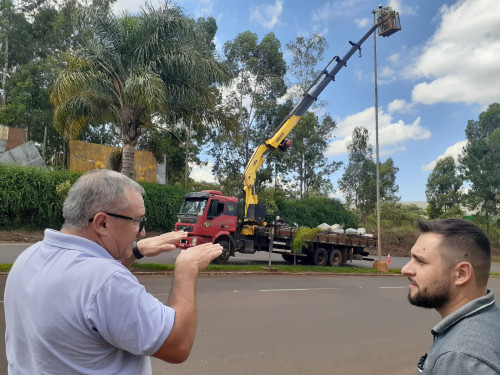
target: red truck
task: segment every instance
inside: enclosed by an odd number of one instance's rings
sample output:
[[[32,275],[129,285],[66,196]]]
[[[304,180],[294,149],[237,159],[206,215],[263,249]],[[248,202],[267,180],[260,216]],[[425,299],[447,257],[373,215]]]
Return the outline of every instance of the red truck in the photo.
[[[222,255],[216,259],[216,263],[227,263],[230,256],[234,256],[236,252],[253,254],[259,251],[270,251],[281,254],[286,261],[293,262],[294,255],[291,249],[291,242],[298,227],[284,225],[280,223],[266,226],[257,226],[251,235],[241,234],[241,222],[238,222],[238,199],[225,196],[219,191],[211,190],[189,193],[184,196],[184,201],[179,212],[175,230],[188,232],[188,238],[177,244],[179,248],[186,248],[207,242],[220,243],[224,249]],[[352,234],[343,234],[320,232],[309,242],[309,246],[294,254],[301,263],[323,266],[338,266],[344,264],[350,259],[359,259],[374,260],[365,257],[369,255],[367,248],[376,248],[376,238]]]

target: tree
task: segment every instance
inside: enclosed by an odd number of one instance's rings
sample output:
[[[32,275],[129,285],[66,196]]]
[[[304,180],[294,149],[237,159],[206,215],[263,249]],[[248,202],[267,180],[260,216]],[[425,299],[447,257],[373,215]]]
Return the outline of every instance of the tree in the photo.
[[[5,108],[7,92],[6,87],[8,78],[14,67],[27,62],[32,58],[32,43],[33,39],[32,32],[32,25],[27,21],[22,13],[16,9],[13,0],[0,0],[0,49],[1,53],[0,60],[2,79],[1,84],[2,92],[1,107]]]
[[[341,162],[328,162],[324,155],[328,146],[327,141],[331,136],[331,132],[336,128],[336,124],[330,116],[326,116],[320,123],[318,117],[311,112],[307,112],[300,121],[291,134],[292,145],[290,150],[285,154],[284,161],[287,169],[287,173],[294,172],[298,175],[297,181],[300,199],[308,197],[314,192],[328,195],[332,188],[329,176],[335,172],[340,166]]]
[[[160,163],[165,164],[165,182],[167,185],[181,182],[185,173],[185,151],[181,139],[178,138],[179,134],[184,140],[185,136],[185,130],[175,132],[167,131],[162,127],[150,127],[145,129],[138,144],[138,148],[148,150],[152,152],[156,160]],[[195,149],[193,153],[199,150]]]
[[[58,76],[50,99],[55,105],[54,122],[58,130],[67,136],[74,137],[90,123],[112,123],[120,129],[123,143],[123,158],[122,173],[134,178],[134,150],[143,127],[151,124],[155,115],[168,115],[175,105],[192,97],[198,97],[207,91],[201,93],[189,83],[200,77],[203,82],[222,82],[227,78],[224,69],[213,57],[197,51],[195,22],[186,17],[178,7],[166,3],[155,8],[147,3],[139,16],[124,15],[120,16],[98,12],[84,18],[88,28],[93,31],[93,37],[80,49],[70,55],[67,68]]]
[[[62,55],[65,50],[75,45],[82,37],[82,33],[77,31],[76,16],[81,6],[74,0],[58,5],[48,1],[16,1],[14,8],[10,1],[4,0],[1,4],[0,28],[3,32],[0,38],[3,52],[0,56],[2,60],[2,107],[0,111],[0,122],[6,125],[27,129],[27,140],[32,140],[40,149],[46,163],[50,165],[63,164],[62,154],[65,148],[64,139],[53,129],[53,109],[49,99],[49,89],[53,84],[57,75],[62,68]]]
[[[466,204],[472,209],[478,210],[486,219],[488,234],[490,229],[489,226],[492,216],[500,214],[500,103],[492,103],[486,111],[481,113],[478,121],[469,120],[465,131],[468,142],[464,148],[462,154],[459,158],[459,169],[463,175],[463,178],[470,183],[470,187],[465,197]]]
[[[399,187],[396,183],[396,175],[399,170],[399,168],[394,165],[393,159],[390,156],[385,162],[381,163],[379,170],[379,180],[380,200],[383,202],[396,202],[401,199],[395,194],[399,191]]]
[[[376,191],[376,164],[372,158],[372,147],[369,142],[369,134],[367,129],[362,127],[356,127],[353,132],[352,140],[347,146],[349,153],[349,160],[344,172],[339,182],[339,188],[345,195],[347,206],[356,208],[361,220],[365,226],[368,217],[375,209],[377,200]],[[381,202],[387,201],[397,201],[400,199],[395,195],[400,188],[395,184],[396,178],[396,174],[399,169],[394,164],[392,158],[388,158],[385,162],[380,164],[379,173],[379,180],[380,198]]]
[[[328,162],[325,153],[327,146],[327,141],[336,127],[336,123],[329,115],[325,115],[321,120],[312,112],[306,112],[290,136],[292,143],[292,149],[284,156],[285,169],[288,175],[291,171],[296,172],[300,199],[310,196],[313,192],[327,195],[333,188],[328,177],[340,167],[341,163],[337,162]],[[292,60],[288,69],[295,80],[295,84],[299,90],[292,96],[294,101],[298,101],[314,82],[320,72],[316,67],[318,62],[322,59],[324,52],[328,45],[324,37],[315,33],[311,38],[297,37],[295,41],[289,43],[285,46],[292,55]]]
[[[314,33],[312,37],[308,38],[301,36],[297,37],[294,42],[289,42],[286,46],[287,50],[292,54],[292,60],[288,68],[289,72],[295,79],[296,84],[300,90],[300,94],[304,93],[313,82],[320,71],[316,68],[318,62],[322,60],[324,52],[329,47],[325,37],[316,33]]]
[[[216,129],[213,133],[212,143],[214,147],[208,152],[215,160],[214,172],[224,186],[233,185],[238,179],[241,186],[241,176],[244,167],[248,162],[252,151],[266,139],[266,134],[270,133],[269,124],[265,124],[261,127],[255,122],[258,111],[262,106],[277,105],[277,98],[283,95],[285,91],[284,77],[286,70],[280,43],[273,33],[266,34],[259,43],[257,35],[249,31],[238,34],[234,40],[226,42],[224,46],[224,54],[226,58],[226,63],[232,73],[233,78],[228,89],[223,91],[223,100],[226,111],[233,114],[239,122],[238,127]],[[226,150],[231,150],[230,154]]]
[[[345,195],[346,202],[348,206],[356,208],[360,207],[361,201],[360,193],[363,183],[370,178],[371,171],[367,168],[369,164],[366,162],[372,158],[372,147],[369,143],[369,138],[368,129],[361,127],[356,127],[353,132],[352,141],[348,143],[347,148],[349,155],[348,163],[340,180],[339,181],[339,188]]]
[[[461,195],[459,191],[463,183],[462,179],[458,174],[454,159],[450,156],[438,160],[434,169],[428,178],[426,186],[426,196],[428,204],[427,213],[430,219],[434,219],[451,217],[462,216],[462,212],[460,208]]]

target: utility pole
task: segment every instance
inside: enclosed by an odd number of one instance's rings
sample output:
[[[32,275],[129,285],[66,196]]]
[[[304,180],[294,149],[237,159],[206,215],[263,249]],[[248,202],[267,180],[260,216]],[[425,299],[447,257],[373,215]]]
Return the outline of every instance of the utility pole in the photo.
[[[383,272],[388,272],[388,264],[381,261],[381,236],[380,213],[380,170],[379,147],[378,122],[378,92],[377,71],[376,32],[373,34],[374,38],[374,82],[375,88],[374,92],[375,96],[375,123],[376,145],[376,205],[377,227],[377,246],[378,260],[374,262],[373,268]],[[379,34],[383,36],[388,36],[400,30],[399,15],[395,12],[389,11],[390,7],[386,8],[379,6],[379,10],[373,10],[373,24],[377,25],[376,16],[378,14],[380,20],[385,21],[379,25]]]

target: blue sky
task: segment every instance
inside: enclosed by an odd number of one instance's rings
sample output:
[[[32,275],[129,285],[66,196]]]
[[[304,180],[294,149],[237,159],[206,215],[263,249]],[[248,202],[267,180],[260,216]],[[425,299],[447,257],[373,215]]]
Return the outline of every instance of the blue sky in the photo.
[[[400,14],[402,30],[387,38],[377,37],[379,132],[380,158],[383,163],[390,155],[399,169],[397,176],[401,201],[425,201],[425,187],[428,176],[439,158],[450,155],[456,159],[465,143],[465,130],[468,120],[475,120],[491,103],[500,101],[500,0],[392,0],[381,5],[389,5]],[[299,36],[310,36],[315,32],[324,35],[330,46],[318,68],[323,68],[333,56],[345,54],[342,50],[350,40],[357,41],[367,32],[373,22],[372,10],[377,9],[380,2],[370,0],[304,1],[295,0],[245,1],[223,0],[185,0],[177,2],[191,18],[214,16],[218,26],[215,42],[219,50],[226,41],[234,39],[239,33],[249,30],[261,37],[272,31],[281,42],[285,59],[290,60],[284,45]],[[339,72],[335,81],[324,90],[320,99],[326,103],[326,110],[338,124],[326,155],[332,160],[347,161],[346,146],[356,125],[369,128],[372,143],[375,143],[373,36],[362,45],[362,57],[353,56],[346,67]],[[136,0],[117,0],[115,11],[127,10],[132,13],[138,11],[141,3]],[[190,176],[197,180],[213,180],[209,168],[195,168]],[[342,171],[331,176],[335,187]]]

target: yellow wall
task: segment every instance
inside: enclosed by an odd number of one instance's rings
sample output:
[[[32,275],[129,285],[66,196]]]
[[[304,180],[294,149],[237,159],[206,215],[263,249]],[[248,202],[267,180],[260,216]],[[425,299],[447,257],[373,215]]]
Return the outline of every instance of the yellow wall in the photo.
[[[70,170],[75,171],[87,171],[95,169],[100,169],[111,168],[108,161],[111,153],[116,150],[121,150],[121,148],[103,145],[71,140],[70,143]],[[157,182],[157,163],[152,153],[148,151],[136,150],[134,158],[135,174],[135,181]]]

